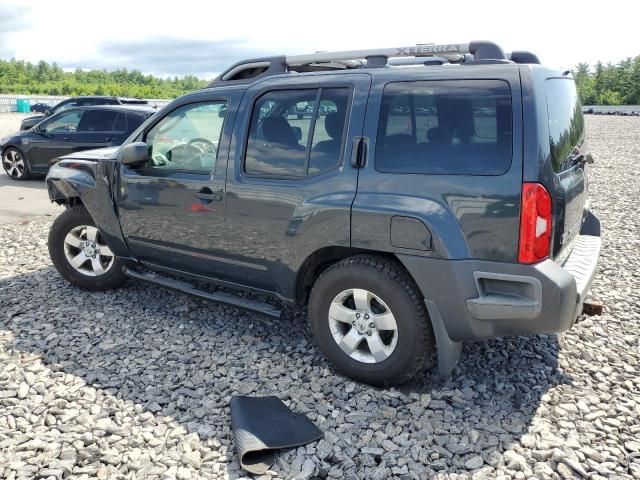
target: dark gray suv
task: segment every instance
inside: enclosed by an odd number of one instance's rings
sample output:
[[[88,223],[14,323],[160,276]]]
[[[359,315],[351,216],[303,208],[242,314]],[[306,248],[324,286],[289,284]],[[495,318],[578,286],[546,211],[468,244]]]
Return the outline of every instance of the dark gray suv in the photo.
[[[233,65],[205,89],[180,97],[146,122],[116,152],[73,154],[54,165],[46,179],[51,200],[69,207],[51,227],[49,246],[52,261],[63,277],[76,286],[93,290],[119,287],[129,276],[233,306],[279,317],[279,304],[307,305],[311,330],[322,352],[343,373],[372,384],[402,383],[437,358],[441,374],[450,372],[458,358],[462,342],[505,335],[559,332],[570,328],[580,314],[597,265],[601,245],[599,220],[587,209],[587,167],[593,160],[586,147],[582,112],[573,79],[567,73],[546,69],[531,52],[506,53],[490,41],[254,59]],[[307,107],[305,115],[296,114],[299,104]]]

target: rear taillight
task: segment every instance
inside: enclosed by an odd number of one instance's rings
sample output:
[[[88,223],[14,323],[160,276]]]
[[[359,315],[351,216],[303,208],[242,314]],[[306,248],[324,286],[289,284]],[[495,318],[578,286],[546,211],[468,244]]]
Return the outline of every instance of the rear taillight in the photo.
[[[520,229],[518,259],[520,263],[530,264],[548,258],[550,249],[552,221],[552,208],[551,197],[543,185],[536,183],[523,183],[522,188]]]

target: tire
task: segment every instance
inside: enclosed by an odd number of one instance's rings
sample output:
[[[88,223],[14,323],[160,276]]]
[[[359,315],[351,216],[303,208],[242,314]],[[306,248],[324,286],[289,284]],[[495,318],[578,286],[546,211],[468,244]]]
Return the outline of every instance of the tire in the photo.
[[[310,297],[308,315],[311,329],[319,348],[326,357],[340,372],[359,381],[378,386],[404,383],[421,370],[430,367],[435,349],[435,340],[424,302],[418,288],[402,267],[391,261],[373,255],[358,255],[346,259],[335,264],[322,273],[314,285]],[[347,353],[357,341],[357,346],[353,353]],[[338,344],[350,345],[344,349]],[[373,318],[375,322],[366,323]],[[365,319],[367,310],[369,317]],[[359,307],[356,303],[357,295]]]
[[[104,241],[91,216],[81,204],[68,209],[56,218],[50,230],[48,240],[48,246],[50,257],[55,267],[64,279],[77,287],[88,290],[98,291],[116,288],[124,284],[126,277],[122,270],[122,264],[110,250]],[[75,266],[71,261],[76,260]]]
[[[28,180],[31,176],[31,170],[29,162],[23,153],[18,149],[14,147],[7,147],[2,154],[2,165],[5,172],[9,177],[15,180]]]

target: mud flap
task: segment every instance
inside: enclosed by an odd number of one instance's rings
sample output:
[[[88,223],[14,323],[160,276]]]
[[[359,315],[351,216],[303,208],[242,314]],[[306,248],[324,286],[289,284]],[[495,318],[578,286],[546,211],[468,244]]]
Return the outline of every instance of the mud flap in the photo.
[[[445,378],[449,376],[453,370],[459,359],[462,347],[462,342],[456,342],[451,340],[447,332],[442,319],[437,308],[433,302],[429,300],[425,301],[436,340],[438,359],[438,372],[441,377]]]

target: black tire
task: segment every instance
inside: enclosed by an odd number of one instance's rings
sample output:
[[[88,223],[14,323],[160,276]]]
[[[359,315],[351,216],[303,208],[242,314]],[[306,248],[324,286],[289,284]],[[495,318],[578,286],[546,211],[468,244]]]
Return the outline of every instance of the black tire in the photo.
[[[422,296],[414,282],[400,265],[392,261],[372,255],[357,255],[336,263],[320,275],[312,289],[308,308],[310,326],[319,348],[336,369],[348,376],[366,383],[379,386],[404,383],[421,370],[431,367],[435,345],[434,336]],[[354,359],[341,349],[330,330],[329,319],[329,310],[332,300],[342,292],[354,288],[367,290],[382,299],[393,313],[397,326],[397,343],[391,354],[384,360],[377,363],[366,363]]]
[[[48,238],[48,246],[50,257],[55,267],[64,279],[77,287],[88,290],[99,291],[116,288],[124,284],[127,278],[122,270],[122,265],[118,258],[114,257],[113,262],[104,273],[93,276],[81,273],[69,261],[65,252],[65,237],[77,227],[84,226],[96,227],[95,223],[88,211],[81,205],[77,205],[68,209],[56,218],[50,230]],[[92,263],[90,258],[87,263]],[[98,232],[98,238],[102,241]]]
[[[25,155],[18,149],[14,147],[7,147],[2,154],[2,165],[5,172],[9,177],[15,180],[28,180],[31,176],[31,167]]]

